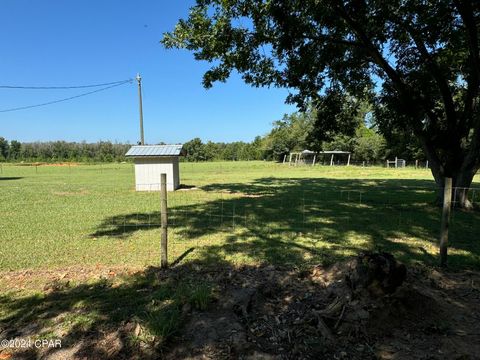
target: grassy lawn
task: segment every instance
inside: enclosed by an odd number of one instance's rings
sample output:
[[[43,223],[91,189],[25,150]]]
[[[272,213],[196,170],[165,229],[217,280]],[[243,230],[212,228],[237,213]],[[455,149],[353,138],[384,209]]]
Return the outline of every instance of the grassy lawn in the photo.
[[[193,259],[240,264],[265,263],[287,263],[297,265],[338,260],[365,248],[391,251],[405,261],[416,261],[432,264],[436,263],[440,210],[432,205],[435,197],[435,187],[428,170],[348,167],[293,167],[263,162],[230,162],[226,163],[181,163],[181,182],[195,188],[169,193],[170,225],[169,260],[173,262],[186,253],[185,261]],[[71,166],[21,166],[3,165],[0,187],[0,244],[2,251],[0,258],[0,270],[39,269],[61,268],[81,264],[85,266],[120,265],[139,267],[159,264],[159,193],[135,193],[132,164],[106,164]],[[455,211],[451,230],[450,264],[454,267],[479,267],[480,245],[476,240],[479,229],[478,214]]]
[[[208,306],[216,291],[207,278],[195,273],[197,264],[210,266],[271,264],[301,267],[311,264],[328,264],[366,250],[383,250],[391,252],[407,264],[419,263],[434,267],[438,261],[437,241],[440,224],[440,209],[433,205],[436,189],[429,170],[347,167],[294,167],[264,162],[226,162],[222,163],[181,163],[181,181],[186,188],[169,194],[169,261],[181,264],[162,277],[144,270],[146,266],[158,266],[160,257],[159,194],[135,192],[132,164],[118,164],[63,166],[26,166],[2,165],[0,177],[0,288],[0,332],[9,338],[24,336],[43,339],[61,338],[69,351],[78,351],[80,338],[84,351],[93,351],[89,346],[108,334],[118,333],[119,326],[126,349],[139,356],[137,344],[145,342],[157,348],[181,329],[186,307],[201,310]],[[450,232],[449,265],[454,269],[480,269],[479,213],[454,210]],[[470,194],[476,203],[479,190]],[[107,357],[99,351],[98,358]],[[107,344],[114,340],[105,338]]]

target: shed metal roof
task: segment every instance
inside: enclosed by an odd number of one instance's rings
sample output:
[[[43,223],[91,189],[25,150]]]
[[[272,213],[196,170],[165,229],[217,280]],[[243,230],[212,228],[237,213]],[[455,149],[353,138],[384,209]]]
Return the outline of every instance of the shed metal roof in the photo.
[[[180,156],[182,153],[183,144],[176,144],[174,145],[136,145],[131,147],[124,156],[131,157],[156,156]]]

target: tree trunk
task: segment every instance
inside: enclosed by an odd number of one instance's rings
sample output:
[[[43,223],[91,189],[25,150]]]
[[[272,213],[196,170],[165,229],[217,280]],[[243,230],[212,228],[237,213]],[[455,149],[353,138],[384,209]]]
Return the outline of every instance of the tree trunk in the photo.
[[[452,199],[454,206],[465,209],[469,210],[473,208],[472,202],[468,199],[468,195],[474,176],[476,172],[473,168],[468,170],[462,170],[457,173],[453,180],[454,184]]]
[[[467,168],[464,167],[448,171],[442,170],[445,168],[437,163],[435,159],[429,159],[429,161],[432,165],[431,170],[437,186],[437,202],[439,205],[443,204],[443,189],[446,175],[445,173],[452,177],[453,181],[452,201],[452,205],[456,207],[468,210],[473,209],[473,204],[468,198],[468,194],[475,174],[477,170],[475,167]]]

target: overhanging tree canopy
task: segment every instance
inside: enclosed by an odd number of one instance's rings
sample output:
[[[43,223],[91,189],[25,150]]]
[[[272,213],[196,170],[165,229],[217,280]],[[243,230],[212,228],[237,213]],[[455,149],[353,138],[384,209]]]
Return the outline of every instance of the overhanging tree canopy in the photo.
[[[166,47],[185,48],[193,51],[196,59],[211,62],[213,66],[204,74],[203,85],[209,88],[216,81],[225,81],[234,70],[238,71],[246,82],[255,86],[272,86],[285,87],[295,91],[286,100],[304,107],[311,102],[319,109],[316,126],[324,134],[352,129],[352,125],[342,109],[349,96],[361,97],[370,96],[374,102],[377,122],[381,129],[395,128],[411,131],[418,137],[430,162],[436,183],[441,187],[445,176],[453,177],[455,186],[468,188],[480,164],[480,118],[478,109],[480,80],[480,56],[479,52],[480,2],[474,0],[216,0],[198,0],[187,19],[179,21],[173,32],[165,34],[162,42]],[[463,205],[468,206],[465,192],[458,195]]]

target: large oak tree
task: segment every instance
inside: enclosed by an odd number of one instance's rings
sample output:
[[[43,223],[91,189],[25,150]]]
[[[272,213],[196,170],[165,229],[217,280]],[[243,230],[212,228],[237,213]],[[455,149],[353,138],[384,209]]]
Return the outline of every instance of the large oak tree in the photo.
[[[376,118],[380,128],[410,131],[419,139],[430,162],[433,175],[438,186],[442,188],[445,177],[453,177],[455,187],[469,188],[474,175],[480,167],[480,118],[479,113],[480,63],[479,44],[480,30],[480,1],[476,0],[198,0],[186,20],[180,20],[173,31],[164,35],[162,43],[169,48],[184,48],[193,51],[196,59],[210,62],[212,66],[204,75],[203,83],[208,88],[216,81],[225,81],[233,71],[238,71],[246,82],[255,86],[272,86],[289,88],[292,92],[287,101],[296,103],[301,107],[312,103],[320,109],[316,126],[321,132],[330,133],[350,127],[345,117],[336,115],[335,108],[340,112],[342,101],[348,97],[369,97],[375,104]],[[466,191],[458,194],[462,206],[469,206]]]

